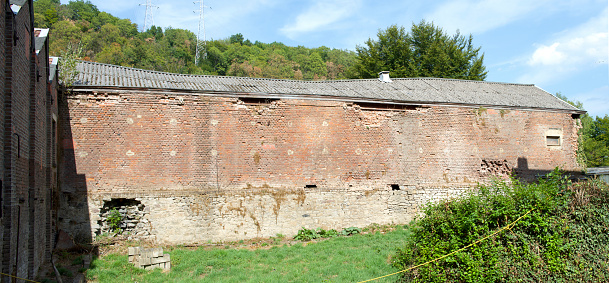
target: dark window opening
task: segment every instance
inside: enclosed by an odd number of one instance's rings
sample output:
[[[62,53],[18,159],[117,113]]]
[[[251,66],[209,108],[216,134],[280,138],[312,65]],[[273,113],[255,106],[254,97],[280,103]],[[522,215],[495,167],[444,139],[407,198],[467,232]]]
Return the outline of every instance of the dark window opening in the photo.
[[[581,115],[579,114],[573,114],[570,116],[574,119],[579,119]]]
[[[244,97],[239,97],[239,100],[246,104],[269,104],[275,101],[279,101],[281,99],[273,98],[264,98]]]
[[[305,188],[317,188],[317,186],[315,185],[305,185]]]
[[[142,203],[141,202],[137,200],[128,198],[114,198],[108,201],[104,201],[104,206],[103,204],[102,212],[113,209],[114,208],[118,208],[122,206],[138,206]]]
[[[366,110],[385,110],[389,111],[396,110],[416,110],[417,108],[421,108],[421,105],[403,105],[399,104],[381,103],[370,103],[358,102],[353,104],[361,107],[361,109]]]
[[[392,190],[393,191],[401,190],[399,185],[397,184],[392,184],[390,185]]]
[[[20,137],[17,133],[13,134],[16,136],[17,140],[17,158],[20,158],[21,146],[20,141]]]

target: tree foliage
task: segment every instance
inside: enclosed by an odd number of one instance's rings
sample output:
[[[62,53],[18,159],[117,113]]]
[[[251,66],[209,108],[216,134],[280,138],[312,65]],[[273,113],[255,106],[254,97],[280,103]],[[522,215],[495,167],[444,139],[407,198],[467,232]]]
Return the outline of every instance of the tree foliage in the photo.
[[[59,0],[35,0],[34,5],[36,27],[51,28],[50,43],[50,54],[57,56],[67,52],[70,46],[79,46],[83,49],[79,59],[124,66],[160,71],[180,73],[261,77],[285,79],[305,79],[310,80],[345,79],[353,77],[352,65],[355,60],[355,52],[325,47],[316,48],[290,47],[278,42],[269,43],[252,42],[240,33],[233,35],[226,39],[210,40],[203,44],[204,50],[200,53],[199,64],[195,66],[197,39],[194,33],[187,30],[169,27],[165,28],[154,26],[145,31],[138,31],[137,25],[126,19],[120,19],[100,10],[89,1],[77,0],[62,5]]]
[[[586,113],[580,117],[581,124],[581,128],[579,132],[579,157],[586,167],[592,167],[609,166],[609,115],[605,115],[604,117],[597,117],[593,118]],[[584,110],[582,102],[576,101],[569,101],[568,98],[560,93],[557,93],[556,96],[561,99],[581,110]]]
[[[472,36],[463,36],[458,32],[452,36],[448,35],[440,28],[430,23],[423,21],[418,24],[413,24],[410,32],[406,32],[405,28],[393,25],[384,30],[379,30],[377,40],[368,39],[364,46],[356,46],[357,58],[354,67],[358,78],[373,78],[381,71],[390,71],[394,77],[432,77],[477,80],[485,80],[487,72],[483,64],[484,54],[479,54],[481,47],[474,47]]]

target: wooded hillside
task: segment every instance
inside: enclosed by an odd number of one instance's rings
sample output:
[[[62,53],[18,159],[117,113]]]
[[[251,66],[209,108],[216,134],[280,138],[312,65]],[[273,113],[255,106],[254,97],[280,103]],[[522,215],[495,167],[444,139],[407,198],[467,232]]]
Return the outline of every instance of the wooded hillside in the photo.
[[[200,57],[199,64],[195,66],[195,57],[197,40],[195,34],[188,30],[173,28],[150,27],[147,31],[140,32],[137,25],[128,19],[121,19],[102,11],[88,1],[73,1],[67,4],[61,4],[59,0],[36,0],[34,4],[35,18],[35,26],[42,28],[50,28],[50,55],[59,56],[67,52],[75,53],[84,60],[152,70],[179,73],[221,75],[306,80],[327,80],[353,78],[352,67],[355,60],[355,52],[330,48],[323,46],[318,48],[290,47],[278,42],[270,43],[252,42],[239,33],[226,39],[208,40]]]

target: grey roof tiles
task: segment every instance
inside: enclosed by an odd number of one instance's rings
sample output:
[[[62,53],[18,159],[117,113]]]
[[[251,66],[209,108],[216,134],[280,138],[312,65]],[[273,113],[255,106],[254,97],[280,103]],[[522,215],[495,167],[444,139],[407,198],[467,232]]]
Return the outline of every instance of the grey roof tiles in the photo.
[[[393,78],[391,83],[382,82],[376,79],[321,81],[304,81],[203,75],[173,74],[91,62],[82,61],[77,64],[78,75],[74,84],[75,89],[108,88],[140,88],[178,90],[203,93],[208,92],[270,96],[309,96],[363,100],[431,104],[488,105],[523,108],[561,110],[572,112],[581,112],[576,108],[534,85],[432,78]]]

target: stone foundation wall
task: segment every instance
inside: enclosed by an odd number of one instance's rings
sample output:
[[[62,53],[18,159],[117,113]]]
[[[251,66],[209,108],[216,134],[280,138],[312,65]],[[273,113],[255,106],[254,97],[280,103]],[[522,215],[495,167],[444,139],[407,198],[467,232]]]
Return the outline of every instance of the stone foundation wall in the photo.
[[[140,204],[136,208],[121,205],[117,210],[127,217],[124,233],[133,239],[143,239],[172,244],[189,243],[205,243],[209,241],[229,241],[260,237],[269,237],[281,234],[292,236],[302,227],[310,228],[339,229],[353,226],[362,227],[372,224],[407,223],[420,213],[420,209],[427,203],[458,196],[470,188],[421,188],[401,186],[399,190],[388,186],[372,189],[346,189],[322,190],[318,189],[252,188],[237,192],[209,193],[195,192],[188,194],[170,196],[153,194],[145,196],[110,195],[88,198],[88,205],[91,213],[71,220],[79,222],[90,221],[91,235],[80,235],[81,240],[87,236],[94,237],[109,231],[107,222],[108,208],[107,204],[119,200],[131,200]]]

